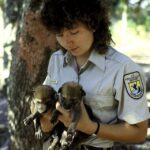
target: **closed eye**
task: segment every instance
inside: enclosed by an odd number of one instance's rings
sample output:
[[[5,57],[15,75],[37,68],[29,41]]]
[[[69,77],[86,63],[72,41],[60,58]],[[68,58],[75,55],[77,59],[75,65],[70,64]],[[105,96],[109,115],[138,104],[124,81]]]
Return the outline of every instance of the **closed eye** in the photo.
[[[80,32],[78,31],[70,31],[71,34],[74,35],[78,34]]]

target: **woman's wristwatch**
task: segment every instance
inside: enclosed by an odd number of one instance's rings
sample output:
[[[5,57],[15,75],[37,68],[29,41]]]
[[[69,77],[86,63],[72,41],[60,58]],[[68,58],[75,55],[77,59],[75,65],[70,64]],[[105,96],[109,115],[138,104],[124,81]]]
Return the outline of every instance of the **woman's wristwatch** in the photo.
[[[96,136],[98,132],[100,127],[100,122],[96,121],[97,125],[97,127],[94,133]]]

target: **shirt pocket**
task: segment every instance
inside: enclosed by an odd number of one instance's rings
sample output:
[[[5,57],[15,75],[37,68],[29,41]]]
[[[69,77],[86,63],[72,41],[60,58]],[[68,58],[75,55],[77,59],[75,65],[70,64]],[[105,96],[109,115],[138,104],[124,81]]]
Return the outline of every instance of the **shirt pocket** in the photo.
[[[85,102],[93,108],[91,109],[95,109],[97,110],[100,109],[98,110],[103,109],[110,109],[114,107],[114,97],[111,95],[106,95],[96,94],[92,96],[90,96],[87,98],[87,102]]]
[[[117,105],[117,101],[115,101],[113,96],[111,95],[105,95],[97,94],[95,95],[89,99],[87,101],[87,105],[89,105],[91,107],[93,115],[98,118],[99,118],[100,121],[104,123],[108,123],[116,121],[117,112],[116,111],[117,109],[116,108],[118,104]]]

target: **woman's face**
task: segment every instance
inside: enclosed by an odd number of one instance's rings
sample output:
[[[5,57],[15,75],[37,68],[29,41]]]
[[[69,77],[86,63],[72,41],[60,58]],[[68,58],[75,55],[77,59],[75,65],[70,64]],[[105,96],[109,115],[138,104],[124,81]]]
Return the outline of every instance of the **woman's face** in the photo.
[[[72,55],[76,57],[79,57],[88,53],[89,53],[89,52],[94,40],[93,30],[90,29],[82,23],[77,23],[77,25],[76,23],[72,29],[63,28],[65,29],[60,33],[56,34],[56,38],[59,44],[64,48],[70,52],[71,52]]]

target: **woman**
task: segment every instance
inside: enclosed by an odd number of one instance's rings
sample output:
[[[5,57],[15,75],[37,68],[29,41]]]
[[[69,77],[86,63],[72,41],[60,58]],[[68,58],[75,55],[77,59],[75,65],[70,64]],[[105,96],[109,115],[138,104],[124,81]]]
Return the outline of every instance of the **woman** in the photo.
[[[91,135],[82,145],[86,149],[111,149],[114,141],[130,143],[140,143],[144,141],[147,133],[147,120],[149,117],[149,113],[145,93],[145,82],[143,73],[140,67],[133,62],[130,58],[118,52],[110,46],[112,41],[109,26],[110,24],[108,16],[108,11],[103,1],[97,0],[47,0],[41,12],[41,18],[44,25],[51,31],[55,33],[59,48],[51,57],[48,69],[48,73],[44,83],[52,86],[57,90],[65,81],[72,81],[79,82],[83,87],[86,92],[86,95],[84,103],[90,106],[94,115],[99,118],[102,122],[93,122],[88,115],[83,104],[82,105],[82,114],[79,122],[77,126],[78,130]],[[58,118],[65,126],[69,126],[71,118],[71,114],[62,108],[58,102],[55,108],[63,114]],[[51,130],[52,126],[49,122],[49,114],[45,114],[41,121],[43,131],[47,132]]]

